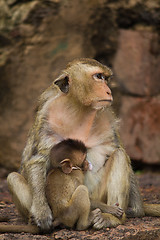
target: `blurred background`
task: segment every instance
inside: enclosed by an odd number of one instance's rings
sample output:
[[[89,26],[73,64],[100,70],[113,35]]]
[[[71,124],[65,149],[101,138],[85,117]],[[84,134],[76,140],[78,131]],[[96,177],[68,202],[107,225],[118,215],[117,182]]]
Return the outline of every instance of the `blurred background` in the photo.
[[[40,0],[0,0],[0,167],[6,175],[9,171],[17,170],[20,166],[21,156],[27,137],[28,132],[34,120],[38,97],[67,64],[70,61],[78,57],[87,57],[94,58],[112,68],[115,76],[111,86],[114,97],[114,109],[116,113],[121,120],[120,134],[126,150],[133,161],[135,166],[155,166],[160,169],[160,0],[120,0]]]

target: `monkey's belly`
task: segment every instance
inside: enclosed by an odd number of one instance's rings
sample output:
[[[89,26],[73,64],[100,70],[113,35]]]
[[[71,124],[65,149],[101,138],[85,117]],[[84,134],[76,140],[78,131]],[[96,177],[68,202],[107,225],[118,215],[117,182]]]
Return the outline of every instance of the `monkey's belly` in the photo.
[[[102,191],[102,190],[104,186],[103,179],[104,171],[102,168],[98,173],[94,174],[94,173],[88,171],[85,176],[84,185],[85,183],[85,185],[88,189],[90,198],[96,200],[102,200],[104,197],[105,191]]]

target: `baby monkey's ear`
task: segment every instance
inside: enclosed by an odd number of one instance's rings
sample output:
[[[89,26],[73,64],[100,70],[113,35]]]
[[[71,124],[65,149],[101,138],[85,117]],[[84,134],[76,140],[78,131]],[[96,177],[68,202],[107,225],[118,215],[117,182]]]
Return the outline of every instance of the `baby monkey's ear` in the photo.
[[[72,169],[72,164],[70,159],[65,159],[60,162],[61,166],[63,172],[67,174],[71,173]]]

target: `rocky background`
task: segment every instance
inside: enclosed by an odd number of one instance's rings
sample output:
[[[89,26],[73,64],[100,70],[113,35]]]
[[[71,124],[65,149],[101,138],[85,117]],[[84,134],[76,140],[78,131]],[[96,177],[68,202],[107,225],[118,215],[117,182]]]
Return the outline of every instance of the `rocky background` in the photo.
[[[9,171],[15,170],[19,167],[21,159],[21,154],[24,147],[28,131],[34,120],[37,103],[37,98],[59,73],[65,66],[67,62],[79,57],[89,57],[94,58],[109,66],[114,70],[115,78],[112,87],[115,101],[114,106],[115,111],[121,119],[121,135],[125,148],[132,159],[151,164],[160,164],[160,0],[154,0],[78,0],[74,1],[70,0],[0,0],[0,166]]]

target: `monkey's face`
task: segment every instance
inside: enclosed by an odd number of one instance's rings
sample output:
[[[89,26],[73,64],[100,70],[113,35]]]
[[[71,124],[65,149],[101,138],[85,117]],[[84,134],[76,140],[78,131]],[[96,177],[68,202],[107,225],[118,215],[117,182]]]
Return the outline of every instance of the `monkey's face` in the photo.
[[[89,170],[89,163],[86,159],[86,153],[84,153],[81,151],[74,151],[73,155],[73,159],[72,160],[75,166],[77,166],[81,168],[83,170],[81,171],[85,171]]]
[[[83,151],[74,150],[74,152],[72,154],[72,160],[73,164],[79,167],[83,167],[82,166],[86,158],[86,153],[81,152]]]
[[[94,109],[99,109],[108,106],[110,106],[112,101],[113,101],[112,94],[110,88],[108,87],[108,83],[112,75],[112,71],[107,67],[94,60],[90,59],[83,59],[81,60],[76,62],[76,61],[70,64],[68,68],[64,71],[64,76],[62,81],[58,80],[54,82],[60,87],[60,88],[63,93],[67,94],[68,98],[70,98],[73,102],[87,106],[91,107]]]
[[[90,76],[92,77],[94,82],[93,85],[93,89],[95,96],[95,100],[94,98],[92,104],[93,108],[97,109],[102,108],[108,106],[110,106],[113,100],[112,94],[110,88],[108,86],[109,81],[111,77],[110,73],[109,72],[105,72],[99,69],[97,69],[97,71]]]
[[[67,158],[63,160],[60,162],[60,166],[63,172],[67,174],[71,173],[73,169],[74,170],[76,169],[86,171],[89,169],[89,164],[87,160],[86,159],[86,154],[85,154],[82,152],[77,150],[77,151],[72,152],[70,158]]]
[[[112,74],[111,70],[106,67],[102,68],[100,67],[81,64],[78,65],[80,66],[75,66],[75,72],[74,70],[71,76],[71,86],[70,84],[71,91],[71,95],[76,97],[83,105],[90,106],[95,109],[98,109],[103,107],[110,106],[112,101],[113,101],[112,94],[110,88],[108,87],[108,83],[110,79]]]

